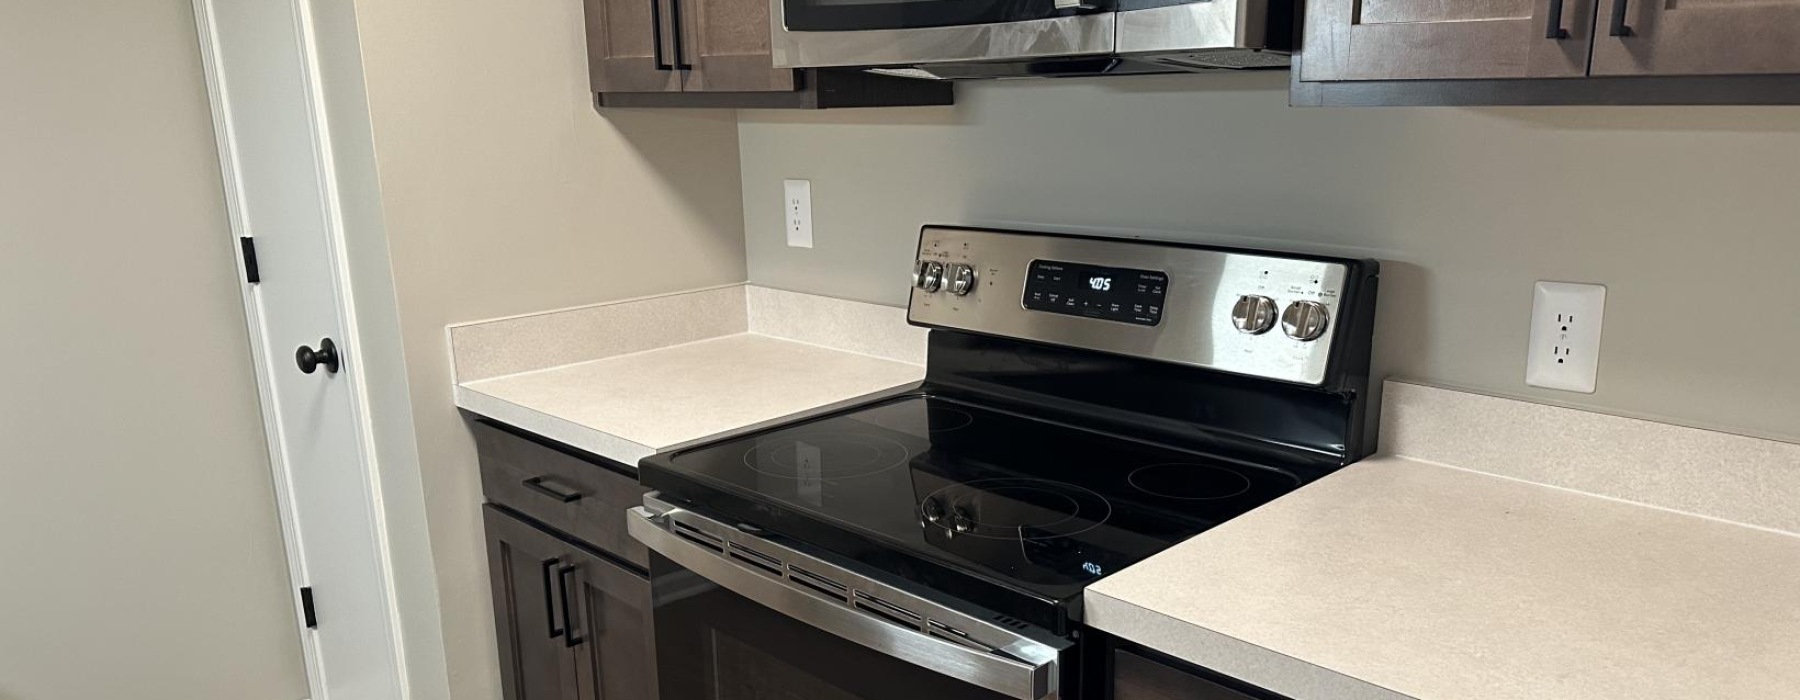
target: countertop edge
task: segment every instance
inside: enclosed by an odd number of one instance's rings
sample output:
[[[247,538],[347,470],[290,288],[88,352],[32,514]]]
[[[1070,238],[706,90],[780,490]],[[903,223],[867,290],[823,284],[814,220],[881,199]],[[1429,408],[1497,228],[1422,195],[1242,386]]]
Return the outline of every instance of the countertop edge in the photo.
[[[454,398],[456,406],[471,412],[541,436],[615,461],[636,470],[639,460],[657,452],[656,448],[628,440],[489,395],[463,385],[455,385]]]
[[[917,372],[889,372],[892,376],[865,382],[854,382],[797,402],[757,415],[757,412],[680,430],[662,430],[658,436],[634,435],[568,417],[562,413],[503,393],[486,391],[485,384],[508,379],[504,377],[453,384],[454,405],[475,415],[509,425],[544,438],[636,468],[638,461],[650,455],[751,433],[781,424],[832,413],[849,407],[901,395],[917,390],[923,383],[924,367],[914,364],[772,336],[750,333],[674,345],[628,354],[635,357],[744,336],[753,336],[839,355],[854,356],[868,362],[907,368]],[[525,373],[511,377],[567,370],[591,363],[582,363]],[[613,361],[621,358],[609,358],[595,362]]]
[[[1089,589],[1084,592],[1085,624],[1099,630],[1150,649],[1282,695],[1295,698],[1330,698],[1334,700],[1419,700],[1412,696],[1397,692],[1112,596]]]

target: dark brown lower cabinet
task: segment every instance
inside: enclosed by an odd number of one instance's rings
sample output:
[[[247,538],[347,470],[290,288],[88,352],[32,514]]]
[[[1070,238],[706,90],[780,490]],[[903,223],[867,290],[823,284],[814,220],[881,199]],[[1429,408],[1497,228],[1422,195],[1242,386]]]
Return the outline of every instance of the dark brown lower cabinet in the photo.
[[[579,699],[584,700],[654,700],[657,696],[654,634],[651,622],[651,595],[649,582],[645,577],[578,548],[568,555],[576,572],[570,583],[572,630],[580,636],[581,643],[575,646],[575,672]]]
[[[1114,650],[1111,700],[1284,700],[1273,695],[1244,688],[1234,688],[1230,682],[1175,662],[1166,662],[1125,649]]]
[[[650,587],[644,575],[601,556],[496,506],[486,505],[484,512],[504,700],[648,700],[656,697],[653,633],[650,624]]]

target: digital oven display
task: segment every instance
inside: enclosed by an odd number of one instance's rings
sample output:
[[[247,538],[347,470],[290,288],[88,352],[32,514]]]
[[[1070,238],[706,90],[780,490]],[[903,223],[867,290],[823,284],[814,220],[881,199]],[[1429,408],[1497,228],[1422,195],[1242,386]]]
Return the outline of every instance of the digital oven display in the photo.
[[[1023,304],[1026,309],[1149,326],[1158,326],[1162,317],[1168,278],[1163,272],[1044,260],[1033,260],[1025,284]]]

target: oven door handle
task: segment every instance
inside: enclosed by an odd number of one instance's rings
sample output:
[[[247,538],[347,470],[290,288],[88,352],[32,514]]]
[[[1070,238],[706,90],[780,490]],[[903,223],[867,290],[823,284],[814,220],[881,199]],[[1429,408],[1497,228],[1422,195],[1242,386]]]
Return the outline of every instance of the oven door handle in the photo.
[[[730,545],[722,538],[715,547],[672,532],[675,514],[687,514],[684,510],[658,514],[642,506],[628,510],[628,533],[651,550],[722,587],[798,621],[877,652],[1017,700],[1053,700],[1058,697],[1054,650],[1043,647],[1031,650],[1043,662],[1029,663],[954,643],[850,607],[846,602],[831,600],[790,583],[786,576],[736,563],[723,554]],[[786,548],[764,543],[763,548]]]

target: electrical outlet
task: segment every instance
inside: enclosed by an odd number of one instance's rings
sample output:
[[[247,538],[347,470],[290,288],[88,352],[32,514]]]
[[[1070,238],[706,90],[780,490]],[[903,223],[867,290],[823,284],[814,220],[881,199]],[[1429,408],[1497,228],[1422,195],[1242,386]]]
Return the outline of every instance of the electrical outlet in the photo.
[[[1531,323],[1526,382],[1534,386],[1593,394],[1596,384],[1606,288],[1600,285],[1547,282],[1536,282]]]
[[[809,180],[787,179],[784,183],[784,209],[787,243],[790,247],[813,248],[812,212]]]

